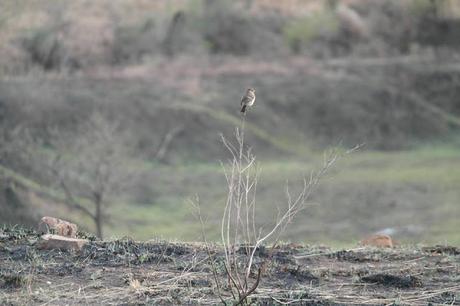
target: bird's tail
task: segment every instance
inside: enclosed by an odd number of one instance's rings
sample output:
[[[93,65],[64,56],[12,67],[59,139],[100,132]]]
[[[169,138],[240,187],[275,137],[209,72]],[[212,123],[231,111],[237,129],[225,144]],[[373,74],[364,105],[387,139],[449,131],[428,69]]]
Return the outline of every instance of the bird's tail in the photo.
[[[243,113],[243,115],[246,111],[246,109],[247,105],[243,105],[241,109],[241,113]]]

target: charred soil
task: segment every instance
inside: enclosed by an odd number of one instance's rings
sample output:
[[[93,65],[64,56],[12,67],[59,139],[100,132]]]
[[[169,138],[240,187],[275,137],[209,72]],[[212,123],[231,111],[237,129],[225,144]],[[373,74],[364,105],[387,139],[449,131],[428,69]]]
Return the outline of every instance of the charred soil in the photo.
[[[233,300],[225,285],[224,255],[221,246],[196,243],[170,242],[155,240],[144,242],[137,242],[127,238],[110,241],[90,241],[81,252],[68,252],[53,250],[40,250],[35,247],[40,235],[34,231],[17,228],[2,228],[0,234],[0,305],[30,305],[41,304],[54,305],[83,304],[87,305],[218,304],[222,302],[215,284],[214,271],[224,286],[220,289],[222,299],[231,304]],[[398,303],[406,305],[448,304],[460,306],[460,257],[458,248],[442,246],[427,247],[401,246],[391,249],[379,249],[366,247],[344,250],[333,250],[327,247],[285,244],[270,252],[263,249],[256,253],[256,263],[260,264],[266,260],[270,260],[258,288],[250,298],[250,302],[261,305],[281,305],[287,303],[291,305],[378,305]],[[239,252],[242,260],[247,256],[244,252]],[[212,266],[209,254],[214,262]]]

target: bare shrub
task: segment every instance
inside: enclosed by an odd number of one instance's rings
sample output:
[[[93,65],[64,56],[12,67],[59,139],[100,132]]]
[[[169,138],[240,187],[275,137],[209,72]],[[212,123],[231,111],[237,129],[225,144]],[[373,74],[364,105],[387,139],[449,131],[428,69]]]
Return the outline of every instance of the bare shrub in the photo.
[[[204,24],[211,24],[214,26],[207,26],[204,31],[203,36],[205,40],[208,44],[209,48],[212,53],[226,53],[239,55],[248,54],[251,48],[252,37],[255,36],[253,25],[244,11],[238,10],[228,2],[222,1],[207,1],[205,6],[204,17]]]
[[[126,164],[129,146],[124,140],[123,136],[118,130],[117,125],[109,122],[97,112],[88,120],[87,125],[83,126],[75,136],[62,134],[57,131],[51,133],[55,136],[50,140],[53,147],[50,152],[45,152],[42,156],[47,156],[48,166],[52,175],[65,195],[66,201],[70,208],[80,211],[84,215],[91,218],[95,224],[97,236],[103,238],[103,226],[108,218],[108,208],[115,192],[122,190],[131,173]]]
[[[227,288],[237,305],[248,304],[248,298],[257,288],[281,236],[297,214],[305,208],[307,200],[320,180],[341,155],[335,150],[325,156],[323,165],[320,169],[311,173],[309,177],[304,179],[302,187],[295,195],[291,194],[289,187],[286,184],[286,203],[284,207],[280,207],[274,218],[274,225],[265,230],[257,225],[257,218],[256,195],[260,169],[251,148],[245,146],[244,139],[244,130],[245,120],[243,116],[241,129],[236,129],[235,135],[236,143],[232,143],[222,136],[223,143],[231,155],[227,164],[223,165],[227,186],[227,196],[221,223],[221,239],[224,249],[225,258],[224,263],[225,272],[228,280]],[[255,262],[255,256],[260,250],[263,245],[270,242],[271,246],[267,257],[261,262]],[[218,279],[214,261],[209,251],[208,252],[214,271],[214,277],[219,295],[223,301],[222,290],[223,286]],[[198,210],[198,217],[203,227],[204,222],[199,209],[199,204],[196,200],[195,205]],[[208,249],[206,237],[203,229],[203,238]]]
[[[59,70],[63,64],[64,57],[65,57],[62,43],[59,39],[59,32],[60,25],[55,26],[47,26],[36,30],[23,39],[23,47],[29,56],[32,65],[37,65],[41,67],[45,70]]]
[[[21,224],[30,226],[34,226],[38,217],[37,211],[28,205],[28,201],[27,194],[23,192],[22,186],[9,176],[4,175],[3,170],[0,179],[0,205],[2,212],[0,215],[0,223],[13,225],[16,224]]]
[[[296,18],[292,21],[286,24],[283,30],[283,34],[291,50],[295,53],[300,53],[302,49],[306,48],[315,39],[319,37],[330,36],[337,33],[339,28],[337,17],[330,11],[322,11],[312,16],[308,16],[300,18]]]
[[[112,48],[114,39],[114,34],[112,21],[107,11],[98,10],[94,12],[89,9],[83,9],[71,6],[57,9],[51,14],[49,22],[37,28],[30,30],[23,38],[23,47],[29,55],[31,63],[41,67],[45,70],[60,70],[64,68],[76,69],[77,68],[88,68],[96,64],[110,64]]]
[[[136,62],[142,59],[144,56],[153,54],[160,51],[158,47],[159,43],[155,28],[155,23],[153,19],[146,19],[141,23],[133,25],[119,25],[115,28],[113,49],[112,52],[112,62],[115,64],[120,64]]]

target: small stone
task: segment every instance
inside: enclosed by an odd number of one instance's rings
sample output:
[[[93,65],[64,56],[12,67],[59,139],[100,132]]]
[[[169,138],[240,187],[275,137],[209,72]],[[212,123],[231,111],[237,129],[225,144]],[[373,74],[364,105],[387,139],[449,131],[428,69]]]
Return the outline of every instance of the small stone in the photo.
[[[44,226],[43,225],[47,226],[46,227],[46,232],[48,232],[48,230],[52,230],[56,233],[55,234],[67,237],[76,238],[78,228],[76,224],[60,219],[52,217],[46,216],[41,219],[41,220],[39,224],[39,228]]]
[[[89,241],[85,239],[81,239],[65,237],[57,235],[50,234],[46,234],[41,237],[41,239],[38,244],[37,248],[45,250],[56,249],[69,251],[67,250],[73,250],[80,251]]]
[[[385,248],[383,247],[392,248],[394,247],[393,239],[390,236],[381,234],[375,234],[365,239],[360,242],[360,245],[367,246],[371,246]]]

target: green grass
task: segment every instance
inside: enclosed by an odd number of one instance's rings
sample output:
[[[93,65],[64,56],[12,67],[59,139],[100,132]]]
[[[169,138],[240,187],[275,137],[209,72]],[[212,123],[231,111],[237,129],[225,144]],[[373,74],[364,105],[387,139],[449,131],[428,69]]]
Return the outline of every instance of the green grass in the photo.
[[[460,150],[454,147],[424,147],[416,150],[401,152],[358,152],[347,156],[336,164],[322,184],[332,190],[346,186],[347,192],[334,198],[336,207],[341,209],[342,201],[349,196],[358,196],[364,185],[377,189],[381,186],[394,186],[395,192],[417,192],[419,187],[426,195],[421,194],[420,212],[414,207],[414,213],[427,215],[419,220],[435,220],[433,225],[423,224],[428,230],[416,238],[401,238],[405,241],[434,243],[439,242],[460,243],[460,235],[458,228],[460,189]],[[220,220],[225,198],[225,187],[221,165],[212,163],[181,165],[173,168],[151,164],[147,166],[153,171],[161,169],[162,173],[169,173],[169,178],[160,178],[155,181],[156,188],[164,193],[151,205],[120,204],[115,205],[112,213],[119,221],[116,227],[110,227],[106,230],[109,235],[122,236],[127,233],[137,239],[150,239],[156,236],[170,239],[193,240],[200,239],[200,227],[198,222],[193,216],[191,207],[187,200],[199,194],[203,211],[207,220],[206,231],[208,238],[219,239],[220,227]],[[260,160],[262,172],[259,191],[261,215],[268,216],[275,211],[274,202],[281,202],[284,196],[284,185],[288,178],[293,184],[316,167],[320,166],[321,158],[318,154],[307,161],[282,161]],[[325,232],[316,235],[311,225],[315,217],[302,215],[294,223],[291,230],[285,238],[289,240],[330,244],[341,246],[354,243],[367,234],[351,229],[349,235],[343,233]],[[335,210],[321,204],[313,210],[334,216]],[[324,202],[327,197],[327,192],[317,192],[313,202]],[[392,225],[391,216],[399,214],[399,207],[384,217],[389,219],[388,226]],[[400,201],[411,201],[412,194]],[[410,224],[415,221],[410,218],[404,221]],[[430,213],[439,217],[430,219]],[[399,195],[395,193],[394,198],[398,199]],[[321,212],[322,208],[330,210]]]
[[[275,148],[283,152],[300,156],[303,155],[311,154],[311,150],[304,145],[302,141],[297,141],[300,139],[304,140],[305,137],[298,131],[294,131],[290,130],[288,135],[284,135],[284,137],[274,137],[273,135],[256,125],[246,122],[245,125],[245,129],[260,139],[265,141],[270,144]],[[196,104],[178,103],[165,106],[168,108],[183,109],[194,112],[205,113],[215,120],[234,126],[241,126],[241,119],[224,111],[218,111],[212,108],[203,106]]]
[[[298,216],[283,239],[308,243],[321,243],[337,246],[352,245],[375,229],[413,224],[427,229],[417,237],[403,236],[398,238],[404,242],[425,243],[443,243],[460,244],[460,234],[458,230],[460,186],[460,149],[456,146],[438,146],[423,146],[415,150],[395,152],[381,152],[363,151],[347,155],[339,161],[323,180],[312,201],[319,204],[307,209],[305,214]],[[192,241],[201,240],[201,226],[193,214],[193,208],[189,203],[189,199],[199,196],[204,217],[207,219],[205,229],[208,239],[220,240],[220,220],[226,196],[226,187],[222,167],[217,163],[191,163],[173,166],[138,161],[132,166],[150,172],[154,175],[152,185],[158,194],[153,203],[143,204],[130,203],[129,197],[120,196],[109,203],[110,224],[105,227],[105,237],[119,237],[128,236],[144,241],[155,237]],[[294,187],[303,176],[307,176],[312,170],[321,166],[322,154],[311,155],[307,160],[259,160],[261,171],[258,199],[260,222],[265,224],[276,214],[276,205],[283,203],[286,180]],[[3,175],[12,176],[20,183],[34,191],[59,203],[64,198],[62,192],[41,185],[2,166]],[[79,222],[82,226],[91,230],[93,223],[74,212],[70,217],[67,210],[59,207],[56,212]],[[396,207],[378,208],[392,201],[398,201]],[[374,228],[367,223],[365,218],[370,218],[380,225]],[[372,209],[364,205],[365,201],[371,201]],[[372,205],[374,201],[379,201],[377,205]]]

